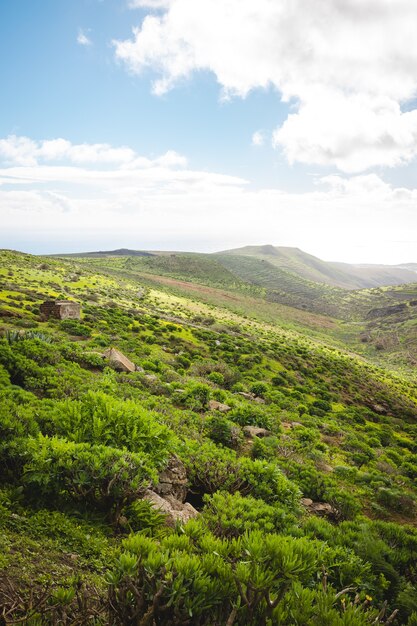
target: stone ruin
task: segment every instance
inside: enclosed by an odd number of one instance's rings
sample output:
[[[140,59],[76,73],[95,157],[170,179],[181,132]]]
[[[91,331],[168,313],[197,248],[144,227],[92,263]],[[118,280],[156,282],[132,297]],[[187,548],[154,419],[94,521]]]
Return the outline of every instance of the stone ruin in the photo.
[[[51,300],[43,302],[40,306],[40,314],[42,319],[45,320],[52,318],[63,320],[66,319],[81,319],[81,305],[76,302],[62,300],[58,301]]]

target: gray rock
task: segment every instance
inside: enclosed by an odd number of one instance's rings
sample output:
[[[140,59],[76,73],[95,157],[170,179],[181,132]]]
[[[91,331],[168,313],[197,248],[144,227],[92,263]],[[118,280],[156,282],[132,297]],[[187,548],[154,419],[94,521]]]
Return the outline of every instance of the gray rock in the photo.
[[[197,510],[188,503],[183,503],[170,496],[163,498],[153,491],[147,490],[144,495],[144,499],[151,503],[152,506],[166,515],[166,521],[167,525],[174,527],[177,522],[185,523],[199,515]]]
[[[129,372],[134,372],[136,368],[135,364],[131,361],[122,353],[118,350],[114,348],[110,348],[104,352],[103,356],[108,360],[110,364],[114,369],[118,371]]]
[[[216,410],[225,413],[231,410],[231,407],[226,404],[224,404],[214,400],[210,400],[208,406],[209,410]]]
[[[251,400],[255,397],[254,396],[252,393],[244,392],[238,392],[236,393],[246,399]]]
[[[159,482],[154,488],[155,492],[162,497],[172,496],[177,500],[184,503],[187,493],[187,486],[188,484],[186,471],[185,467],[178,457],[174,456],[170,458],[170,459],[167,467],[163,470],[159,476]]]
[[[245,436],[250,438],[259,437],[261,438],[266,437],[272,435],[271,431],[270,431],[266,429],[254,426],[245,426],[243,429]]]
[[[307,510],[309,512],[316,515],[324,517],[337,517],[337,511],[331,504],[322,502],[315,502],[308,498],[302,498],[301,503]]]

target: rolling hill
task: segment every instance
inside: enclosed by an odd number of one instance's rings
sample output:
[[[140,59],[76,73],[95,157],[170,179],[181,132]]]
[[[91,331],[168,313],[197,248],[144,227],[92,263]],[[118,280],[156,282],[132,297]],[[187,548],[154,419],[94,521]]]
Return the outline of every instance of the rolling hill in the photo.
[[[256,626],[262,623],[302,624],[415,626],[415,557],[417,549],[417,383],[411,367],[398,369],[392,353],[358,337],[363,333],[398,332],[407,326],[411,340],[417,285],[344,290],[301,278],[253,256],[168,254],[147,257],[118,254],[64,258],[40,257],[0,250],[0,603],[6,624],[113,624],[230,626]],[[358,321],[346,321],[267,300],[279,275],[282,287],[309,300],[342,295]],[[81,319],[43,318],[39,306],[46,300],[75,300],[82,305]],[[236,275],[234,264],[241,260],[240,275],[248,271],[263,287]],[[255,580],[263,594],[247,591]],[[122,353],[124,368],[109,355]],[[274,598],[274,608],[264,600]]]
[[[235,256],[253,257],[267,262],[289,273],[308,280],[327,284],[346,289],[356,289],[417,282],[417,276],[412,264],[399,266],[367,265],[361,264],[357,265],[324,261],[297,248],[283,247],[275,247],[271,245],[249,246],[217,253],[222,257],[226,255]]]

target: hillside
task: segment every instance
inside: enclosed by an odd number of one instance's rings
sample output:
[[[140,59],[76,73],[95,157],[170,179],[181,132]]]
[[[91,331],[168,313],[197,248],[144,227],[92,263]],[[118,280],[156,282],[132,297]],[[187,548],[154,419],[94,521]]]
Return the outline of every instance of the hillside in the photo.
[[[341,263],[326,262],[297,248],[281,247],[275,247],[271,245],[249,246],[219,253],[221,256],[227,255],[253,257],[265,261],[291,274],[307,280],[326,284],[346,289],[357,289],[416,282],[416,275],[412,264],[403,266],[365,265],[356,265]]]
[[[343,339],[381,318],[381,310],[395,299],[413,309],[413,289],[402,287],[349,293],[355,315],[380,311],[357,326],[266,300],[267,288],[249,284],[214,257],[138,257],[42,258],[3,250],[0,254],[0,568],[0,603],[6,624],[65,623],[222,626],[299,625],[359,626],[385,624],[414,626],[417,607],[415,563],[417,552],[417,386],[409,375],[391,371],[389,361],[379,368],[364,352],[360,357]],[[39,306],[46,299],[78,301],[82,306],[82,319],[41,319]],[[129,370],[122,372],[110,349],[120,351]],[[167,275],[189,272],[188,281]],[[207,275],[220,286],[207,287]]]

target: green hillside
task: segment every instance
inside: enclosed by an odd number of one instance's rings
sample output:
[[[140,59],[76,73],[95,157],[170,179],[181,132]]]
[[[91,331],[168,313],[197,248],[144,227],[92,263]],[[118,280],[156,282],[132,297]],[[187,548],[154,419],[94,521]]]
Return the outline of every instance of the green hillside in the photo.
[[[359,335],[372,323],[382,324],[382,309],[406,301],[406,318],[396,318],[396,325],[411,326],[414,296],[413,286],[348,293],[353,322],[347,322],[267,300],[273,273],[280,271],[283,292],[291,288],[291,298],[335,298],[339,290],[303,280],[290,282],[285,271],[243,261],[239,276],[233,259],[206,255],[139,257],[42,258],[3,250],[0,254],[0,602],[2,623],[166,626],[314,626],[415,625],[417,617],[416,567],[417,547],[417,386],[409,369],[400,374],[370,342],[360,342]],[[40,304],[49,299],[77,301],[82,305],[82,319],[41,319]],[[132,371],[120,371],[108,350],[120,350]],[[257,271],[258,284],[242,274]]]
[[[406,266],[358,265],[326,262],[297,248],[283,247],[275,247],[271,245],[247,246],[242,248],[221,252],[221,256],[228,255],[248,257],[253,257],[269,263],[300,278],[346,289],[357,289],[415,282],[416,278],[412,265]]]

